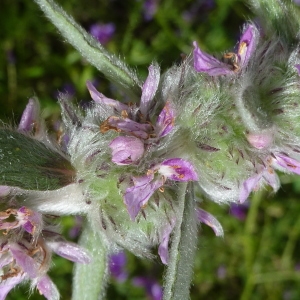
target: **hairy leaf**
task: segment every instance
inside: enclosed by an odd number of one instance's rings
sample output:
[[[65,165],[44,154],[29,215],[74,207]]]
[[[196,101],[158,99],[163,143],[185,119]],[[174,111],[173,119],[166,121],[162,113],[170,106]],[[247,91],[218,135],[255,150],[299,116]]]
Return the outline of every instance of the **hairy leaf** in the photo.
[[[39,141],[18,132],[16,132],[10,129],[2,129],[0,131],[0,185],[16,186],[24,189],[33,190],[52,190],[60,188],[67,185],[72,182],[75,174],[74,170],[68,160],[58,152]]]

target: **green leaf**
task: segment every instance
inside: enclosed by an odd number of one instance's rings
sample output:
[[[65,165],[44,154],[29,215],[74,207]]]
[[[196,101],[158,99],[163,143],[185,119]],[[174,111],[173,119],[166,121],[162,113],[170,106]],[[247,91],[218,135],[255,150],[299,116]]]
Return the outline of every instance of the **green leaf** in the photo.
[[[105,245],[105,238],[102,239],[100,233],[93,230],[92,229],[89,223],[87,223],[82,233],[79,243],[82,247],[88,250],[91,255],[92,261],[88,264],[76,264],[75,267],[74,272],[73,289],[72,300],[99,300],[104,299],[108,276],[108,266],[107,259],[108,255],[106,246]]]
[[[165,279],[164,293],[163,300],[186,300],[190,299],[189,293],[193,272],[194,258],[196,253],[197,239],[197,225],[195,213],[195,205],[193,183],[190,182],[187,189],[187,184],[182,184],[178,197],[178,210],[176,224],[172,237],[172,242],[170,250],[170,258],[166,272]]]
[[[54,190],[60,188],[69,184],[73,181],[75,174],[74,170],[69,161],[58,152],[39,141],[23,134],[9,129],[0,128],[0,185],[14,186],[29,190]]]

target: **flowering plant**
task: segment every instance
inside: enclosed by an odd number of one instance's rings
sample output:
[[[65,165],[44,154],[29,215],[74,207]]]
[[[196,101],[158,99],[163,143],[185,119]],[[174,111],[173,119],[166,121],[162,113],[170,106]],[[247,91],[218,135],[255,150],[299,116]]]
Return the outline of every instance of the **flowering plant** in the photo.
[[[251,193],[268,185],[276,192],[280,185],[277,171],[300,174],[299,99],[300,60],[298,45],[299,22],[291,5],[285,5],[280,1],[253,1],[252,8],[261,17],[268,10],[269,19],[261,18],[261,27],[252,22],[245,23],[236,51],[224,53],[219,59],[204,52],[194,41],[194,51],[181,62],[162,73],[158,64],[154,62],[149,66],[147,78],[143,80],[119,58],[109,52],[51,0],[34,0],[63,36],[93,65],[127,95],[122,99],[111,99],[99,92],[90,81],[86,85],[93,103],[85,108],[78,107],[71,102],[67,94],[60,93],[58,99],[61,108],[62,124],[56,132],[48,131],[40,113],[39,101],[34,98],[30,98],[17,128],[2,126],[0,130],[1,169],[0,184],[0,197],[2,208],[0,215],[1,245],[1,268],[0,299],[4,299],[9,291],[20,282],[27,281],[48,299],[59,299],[59,293],[47,274],[50,266],[52,252],[77,263],[74,272],[73,299],[100,299],[104,297],[108,273],[108,257],[124,248],[141,257],[153,257],[155,247],[166,270],[163,299],[188,299],[197,239],[197,224],[201,222],[210,226],[218,237],[223,235],[222,227],[216,218],[201,208],[201,199],[205,197],[218,203],[243,203]],[[78,245],[65,241],[51,216],[80,215],[86,218]]]

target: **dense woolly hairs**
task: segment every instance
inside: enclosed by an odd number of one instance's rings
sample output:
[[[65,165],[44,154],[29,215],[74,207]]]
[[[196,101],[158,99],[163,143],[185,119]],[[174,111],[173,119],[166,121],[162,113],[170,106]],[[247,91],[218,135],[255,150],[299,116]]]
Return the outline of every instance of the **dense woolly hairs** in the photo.
[[[62,215],[79,214],[83,214],[88,211],[89,207],[86,203],[86,198],[80,186],[74,183],[60,189],[53,191],[30,191],[14,189],[11,194],[16,196],[22,204],[40,212],[46,214]]]
[[[299,78],[295,66],[298,60],[296,51],[292,52],[275,37],[271,40],[260,44],[251,62],[243,76],[236,99],[237,106],[241,115],[245,127],[251,132],[260,132],[267,129],[275,133],[275,138],[278,143],[290,136],[293,140],[299,133],[299,126],[298,117],[300,113],[299,106]]]
[[[253,11],[259,19],[259,21],[264,29],[265,35],[269,37],[274,37],[274,32],[279,39],[285,43],[289,49],[299,42],[299,30],[300,28],[299,15],[292,0],[251,0],[248,2],[251,7]]]

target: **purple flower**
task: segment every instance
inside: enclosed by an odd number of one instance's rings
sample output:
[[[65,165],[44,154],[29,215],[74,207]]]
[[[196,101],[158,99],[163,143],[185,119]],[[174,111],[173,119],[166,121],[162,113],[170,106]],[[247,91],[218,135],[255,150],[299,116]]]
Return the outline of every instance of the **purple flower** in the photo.
[[[30,132],[37,131],[40,124],[39,125],[40,113],[40,108],[39,103],[36,99],[32,98],[30,98],[26,107],[22,115],[18,128],[19,131],[28,132]]]
[[[230,206],[230,214],[234,216],[236,218],[242,221],[244,221],[246,218],[249,205],[249,204],[246,200],[244,203],[240,204],[232,203]]]
[[[90,28],[90,31],[91,35],[95,37],[101,44],[105,44],[109,42],[115,32],[115,25],[112,23],[103,24],[99,23],[95,23],[97,24],[93,24]]]
[[[208,54],[201,51],[196,42],[193,43],[194,47],[194,67],[197,72],[202,72],[206,73],[211,76],[228,75],[232,75],[239,71],[246,66],[254,51],[257,44],[258,36],[258,31],[256,27],[252,24],[248,24],[245,29],[239,43],[237,53],[228,52],[224,54],[223,58],[224,62],[220,61],[212,56]]]
[[[142,157],[142,156],[144,152],[144,143],[139,139],[135,137],[131,136],[132,137],[126,137],[120,136],[116,138],[109,144],[109,146],[112,150],[112,161],[118,165],[126,165],[131,164],[135,162]]]
[[[159,115],[156,123],[155,128],[156,136],[160,138],[165,136],[171,132],[174,126],[175,116],[174,110],[173,110],[169,101],[165,104],[165,105],[163,109]]]
[[[148,112],[152,101],[154,97],[159,84],[160,76],[160,69],[158,65],[154,64],[149,66],[148,70],[149,70],[148,76],[145,81],[142,88],[142,94],[140,104],[140,108],[139,106],[140,111],[144,117],[147,117]]]
[[[296,64],[295,67],[298,73],[299,76],[300,74],[300,64]],[[299,4],[300,4],[300,0],[299,0]]]
[[[157,10],[158,2],[160,0],[144,0],[143,10],[144,12],[144,18],[147,22],[148,21],[152,20]]]
[[[273,140],[273,136],[272,132],[266,131],[264,132],[260,132],[259,134],[251,133],[247,135],[247,139],[250,144],[257,149],[265,149],[269,147],[272,144]]]
[[[130,216],[133,221],[142,207],[146,205],[151,196],[153,195],[156,190],[162,187],[167,179],[175,181],[198,181],[198,176],[191,163],[185,160],[178,158],[171,158],[173,159],[168,159],[148,170],[147,175],[140,177],[133,177],[133,186],[126,189],[124,196],[124,201],[127,207]],[[157,173],[157,176],[154,174]]]
[[[111,274],[117,281],[122,282],[126,280],[128,276],[128,274],[125,269],[126,261],[127,263],[126,256],[126,255],[124,251],[121,251],[118,253],[110,255],[109,262],[109,269]]]
[[[141,277],[137,277],[133,278],[133,284],[136,286],[142,287],[144,288],[149,299],[154,300],[162,300],[163,295],[163,291],[161,286],[160,285],[157,281],[151,278],[144,276],[139,276]]]
[[[196,210],[196,216],[198,221],[207,225],[211,227],[213,230],[216,236],[223,236],[224,234],[222,226],[219,222],[214,216],[202,209],[198,208]]]
[[[170,236],[174,228],[175,224],[175,218],[171,218],[171,223],[168,223],[167,226],[163,227],[162,229],[162,233],[160,237],[160,244],[158,249],[158,253],[160,257],[163,264],[167,264],[168,263],[169,257],[168,247]]]
[[[59,298],[59,294],[55,286],[47,274],[50,267],[52,252],[53,252],[69,260],[80,263],[89,263],[90,259],[87,253],[77,245],[73,243],[66,242],[50,223],[49,220],[45,220],[41,214],[23,206],[19,209],[9,209],[0,213],[0,230],[7,231],[0,236],[0,267],[2,271],[0,287],[0,299],[4,299],[10,290],[23,281],[31,281],[31,286],[36,286],[40,293],[48,299],[54,300]]]
[[[266,160],[265,164],[258,167],[257,173],[244,181],[240,191],[239,202],[242,203],[248,198],[251,192],[259,189],[261,185],[266,184],[270,185],[276,193],[280,185],[278,177],[274,170],[278,170],[284,172],[290,173],[294,173],[300,175],[300,162],[290,157],[286,154],[280,153],[272,153]]]
[[[239,201],[240,203],[244,203],[248,198],[251,192],[259,189],[262,185],[266,184],[270,185],[273,189],[276,192],[279,188],[280,184],[279,179],[277,175],[271,165],[272,163],[272,158],[269,157],[266,161],[266,165],[260,165],[256,174],[250,177],[244,181],[242,185],[240,190]]]

